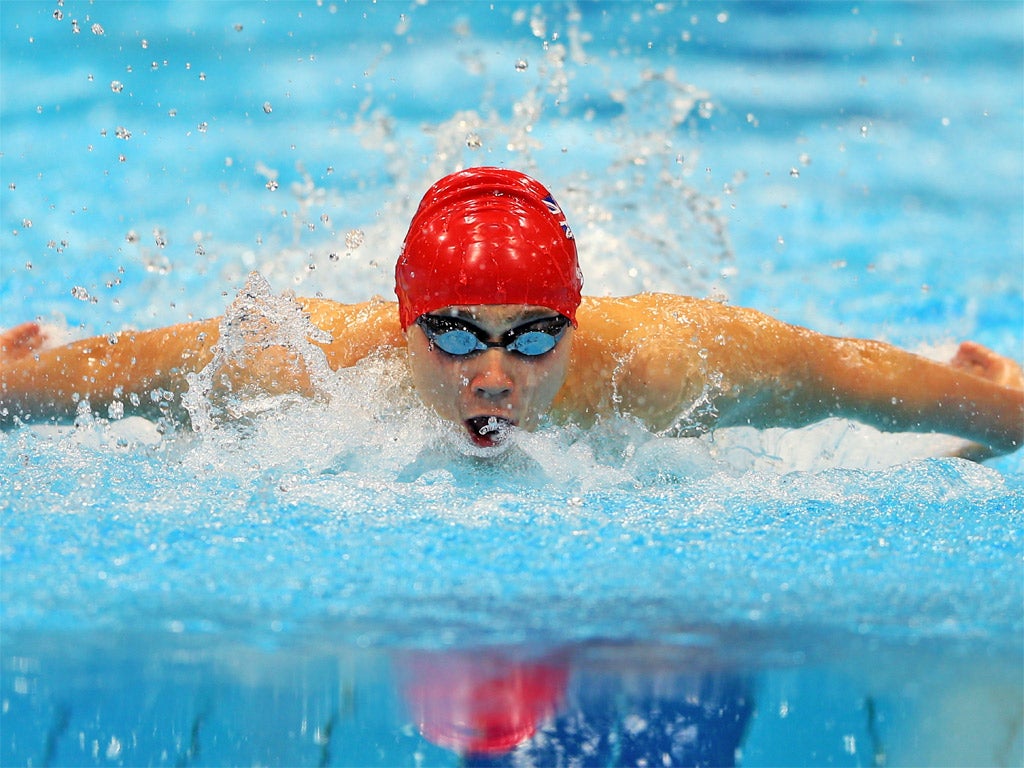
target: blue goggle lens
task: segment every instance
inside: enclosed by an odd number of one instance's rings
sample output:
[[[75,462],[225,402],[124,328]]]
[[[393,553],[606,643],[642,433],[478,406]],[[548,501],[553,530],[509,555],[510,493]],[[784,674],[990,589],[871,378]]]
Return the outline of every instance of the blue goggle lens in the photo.
[[[507,331],[498,341],[488,341],[486,332],[458,318],[424,315],[416,321],[431,342],[448,355],[463,356],[494,347],[500,347],[512,352],[528,356],[539,356],[551,351],[558,343],[569,323],[568,319],[562,316],[530,322]]]

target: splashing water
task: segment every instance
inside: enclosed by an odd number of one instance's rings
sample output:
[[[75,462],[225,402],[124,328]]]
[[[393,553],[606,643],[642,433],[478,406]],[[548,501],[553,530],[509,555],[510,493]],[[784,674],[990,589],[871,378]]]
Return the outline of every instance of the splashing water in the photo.
[[[202,371],[188,375],[189,390],[181,398],[190,415],[194,430],[201,432],[213,428],[216,422],[227,418],[238,421],[262,412],[286,408],[288,404],[323,391],[332,375],[325,356],[313,342],[330,343],[330,334],[314,326],[292,297],[274,295],[267,280],[254,271],[236,298],[228,307],[219,325],[219,336],[212,360]],[[251,380],[265,369],[275,370],[282,355],[291,360],[290,369],[296,379],[308,380],[308,386],[298,386],[299,391],[271,394],[265,392]]]

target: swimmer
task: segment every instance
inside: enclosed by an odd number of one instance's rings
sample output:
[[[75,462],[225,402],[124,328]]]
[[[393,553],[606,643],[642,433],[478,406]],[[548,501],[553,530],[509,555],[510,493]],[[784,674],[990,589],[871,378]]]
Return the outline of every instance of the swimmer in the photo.
[[[618,298],[583,297],[575,240],[562,210],[542,184],[516,171],[481,166],[443,177],[426,193],[413,218],[396,266],[397,304],[380,299],[349,305],[322,299],[297,299],[312,324],[328,334],[315,340],[333,370],[351,366],[377,352],[404,352],[416,392],[427,407],[458,426],[476,446],[497,446],[513,429],[534,430],[546,420],[585,426],[615,414],[632,416],[654,431],[693,435],[724,426],[801,427],[832,416],[853,419],[889,431],[940,432],[972,441],[965,454],[977,459],[1014,451],[1024,442],[1024,374],[1015,362],[975,343],[963,343],[950,363],[936,362],[881,342],[828,336],[776,320],[759,312],[686,296],[650,293]],[[221,321],[213,319],[146,331],[128,331],[50,348],[38,323],[27,323],[0,333],[0,426],[73,419],[82,401],[102,414],[112,402],[123,402],[126,414],[154,415],[154,390],[165,408],[187,418],[181,402],[189,373],[200,371],[214,359]],[[271,394],[314,390],[301,357],[281,345],[256,343],[245,364],[218,374],[217,379]]]

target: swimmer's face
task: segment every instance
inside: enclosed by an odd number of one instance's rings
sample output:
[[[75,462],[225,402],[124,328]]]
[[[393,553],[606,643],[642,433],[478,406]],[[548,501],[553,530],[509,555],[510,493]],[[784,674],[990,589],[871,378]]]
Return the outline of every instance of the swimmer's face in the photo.
[[[550,408],[567,375],[573,330],[571,324],[559,322],[560,315],[547,308],[521,305],[479,305],[450,307],[430,313],[429,318],[442,318],[431,326],[414,323],[406,331],[413,382],[423,402],[443,418],[462,426],[471,440],[479,446],[491,446],[500,441],[509,426],[532,431]],[[523,332],[539,329],[560,332],[554,347],[543,354],[528,355],[498,347],[492,347],[462,355],[451,354],[441,350],[442,339],[431,340],[428,334],[452,328],[468,328],[491,343],[523,337]],[[445,325],[444,318],[453,318],[452,326]]]

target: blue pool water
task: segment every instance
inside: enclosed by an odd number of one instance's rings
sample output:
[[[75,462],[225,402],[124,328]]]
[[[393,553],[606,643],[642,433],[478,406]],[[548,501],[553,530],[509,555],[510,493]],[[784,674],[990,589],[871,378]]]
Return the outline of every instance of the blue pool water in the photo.
[[[725,431],[695,441],[653,435],[624,420],[584,433],[552,427],[527,436],[496,462],[460,454],[418,405],[395,364],[376,360],[332,378],[329,399],[253,404],[238,423],[192,432],[138,419],[85,414],[74,427],[33,427],[0,434],[0,763],[15,765],[587,765],[739,762],[744,765],[1021,764],[1024,679],[1024,453],[975,464],[941,456],[957,444],[942,436],[892,436],[836,420],[802,430]],[[1019,3],[343,3],[64,2],[0,3],[0,327],[36,317],[67,339],[221,314],[253,270],[277,291],[353,300],[391,293],[391,269],[411,210],[432,180],[464,164],[507,164],[540,176],[572,216],[589,294],[666,290],[727,298],[830,333],[880,338],[938,357],[967,337],[1024,360],[1024,11]],[[492,752],[464,754],[488,721]]]

